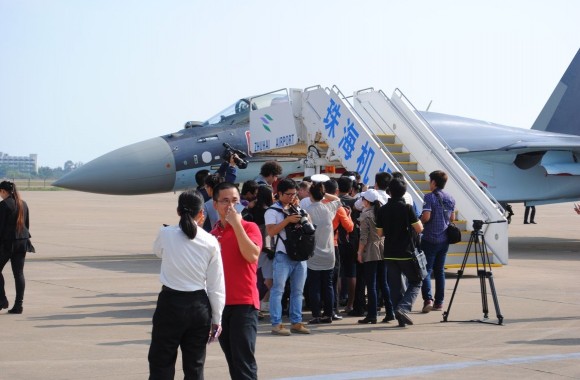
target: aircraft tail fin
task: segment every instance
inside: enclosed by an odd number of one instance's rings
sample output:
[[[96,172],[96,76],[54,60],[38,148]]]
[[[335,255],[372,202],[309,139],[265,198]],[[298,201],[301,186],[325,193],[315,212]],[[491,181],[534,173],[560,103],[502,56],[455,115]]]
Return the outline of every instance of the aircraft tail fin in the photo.
[[[534,123],[531,129],[576,135],[580,135],[580,49],[575,56],[550,97]]]

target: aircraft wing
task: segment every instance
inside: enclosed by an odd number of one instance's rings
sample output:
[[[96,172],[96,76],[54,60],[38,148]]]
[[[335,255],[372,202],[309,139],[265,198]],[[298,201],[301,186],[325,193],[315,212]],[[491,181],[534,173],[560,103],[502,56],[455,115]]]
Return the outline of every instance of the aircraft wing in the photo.
[[[528,169],[538,164],[542,166],[548,175],[580,175],[580,165],[575,157],[580,156],[580,136],[510,127],[497,124],[466,118],[430,112],[419,112],[423,117],[445,141],[455,153],[461,157],[466,156],[494,162],[513,163],[521,169]]]

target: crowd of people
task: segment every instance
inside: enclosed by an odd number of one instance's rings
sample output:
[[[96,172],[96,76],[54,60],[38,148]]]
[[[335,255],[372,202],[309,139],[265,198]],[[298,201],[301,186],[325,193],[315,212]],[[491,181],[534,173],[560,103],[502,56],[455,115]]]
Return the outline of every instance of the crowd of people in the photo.
[[[448,245],[443,237],[446,227],[454,217],[455,203],[451,195],[443,191],[448,176],[439,170],[430,174],[431,193],[426,196],[424,205],[415,205],[406,192],[406,182],[400,173],[377,173],[373,189],[363,185],[356,172],[347,172],[335,179],[319,175],[305,178],[299,183],[289,178],[280,179],[282,168],[276,161],[266,162],[256,180],[244,182],[241,191],[235,184],[236,175],[235,160],[230,160],[216,173],[204,172],[196,176],[199,188],[180,194],[177,211],[178,225],[161,227],[153,249],[162,260],[160,279],[162,286],[153,320],[152,340],[149,353],[150,379],[173,378],[178,348],[182,349],[185,378],[202,378],[207,343],[218,340],[226,358],[232,379],[257,379],[255,352],[258,321],[269,313],[272,335],[311,334],[312,325],[329,324],[346,316],[360,316],[359,324],[376,324],[383,309],[382,323],[396,322],[402,327],[414,324],[409,314],[419,293],[423,295],[423,313],[442,309],[444,300],[444,280],[443,267]],[[420,245],[428,258],[428,269],[435,277],[435,294],[431,290],[431,277],[421,281],[415,274],[410,249],[412,237],[422,233],[425,237]],[[296,259],[288,241],[295,228],[311,229],[315,240],[307,259]],[[311,318],[304,319],[304,309],[311,311]]]

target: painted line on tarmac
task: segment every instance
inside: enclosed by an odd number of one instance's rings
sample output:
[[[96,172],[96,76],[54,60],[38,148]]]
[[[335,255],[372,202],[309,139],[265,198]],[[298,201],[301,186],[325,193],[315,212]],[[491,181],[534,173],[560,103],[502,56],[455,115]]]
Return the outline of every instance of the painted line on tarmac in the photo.
[[[376,378],[383,378],[403,376],[409,376],[433,373],[433,372],[463,369],[473,367],[523,364],[547,361],[553,361],[575,359],[580,359],[580,352],[574,353],[538,356],[519,357],[508,359],[498,359],[483,361],[476,361],[453,363],[436,365],[409,367],[388,369],[350,372],[321,375],[283,378],[278,380],[326,380],[330,379],[337,380],[367,379]]]

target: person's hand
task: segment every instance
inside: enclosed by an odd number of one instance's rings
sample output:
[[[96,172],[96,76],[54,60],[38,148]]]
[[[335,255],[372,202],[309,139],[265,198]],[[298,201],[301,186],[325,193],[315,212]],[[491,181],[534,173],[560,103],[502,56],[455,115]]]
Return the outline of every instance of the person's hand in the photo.
[[[580,215],[580,209],[579,205],[575,203],[574,206],[574,211],[578,214]]]
[[[358,252],[357,255],[357,261],[362,264],[363,263],[362,252]]]
[[[241,225],[242,215],[238,213],[234,206],[230,205],[226,213],[226,214],[225,218],[228,223],[232,225]]]
[[[289,224],[294,224],[299,222],[301,218],[301,215],[299,214],[294,214],[287,216],[285,220],[287,220]]]
[[[208,343],[209,344],[215,341],[220,335],[222,331],[221,325],[217,324],[212,324],[210,331],[210,332],[207,344]]]

